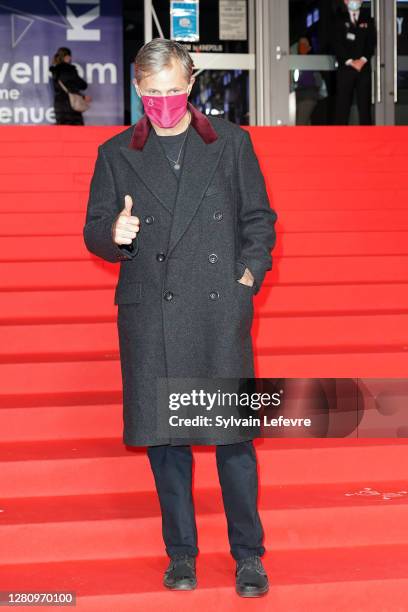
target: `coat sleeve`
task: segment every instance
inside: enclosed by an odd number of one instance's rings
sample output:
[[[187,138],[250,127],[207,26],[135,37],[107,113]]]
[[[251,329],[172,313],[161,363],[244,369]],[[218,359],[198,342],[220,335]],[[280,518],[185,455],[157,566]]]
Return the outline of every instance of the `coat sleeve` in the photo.
[[[374,19],[370,19],[368,23],[368,34],[365,42],[364,55],[369,62],[371,58],[374,55],[377,43],[377,32],[376,25]]]
[[[78,93],[79,91],[87,88],[87,82],[79,76],[78,72],[75,66],[71,65],[69,72],[60,79],[70,92],[74,93]]]
[[[86,247],[90,252],[107,261],[113,263],[125,259],[132,259],[137,253],[139,249],[138,234],[131,244],[118,245],[113,240],[113,225],[124,206],[124,202],[119,202],[116,192],[112,170],[107,160],[101,145],[98,149],[98,153],[93,174],[91,181],[85,223],[83,230],[83,236]]]
[[[341,18],[337,18],[333,30],[333,40],[332,45],[334,53],[338,62],[341,66],[345,64],[348,59],[354,59],[350,58],[350,54],[346,47],[346,38],[345,33],[344,22]]]
[[[264,279],[266,272],[272,268],[272,258],[271,253],[276,241],[275,223],[277,219],[277,213],[271,208],[267,193],[265,181],[258,162],[249,133],[245,129],[238,153],[237,179],[238,183],[238,226],[240,247],[237,260],[237,278],[241,277],[247,266],[254,277],[254,294],[258,293]]]

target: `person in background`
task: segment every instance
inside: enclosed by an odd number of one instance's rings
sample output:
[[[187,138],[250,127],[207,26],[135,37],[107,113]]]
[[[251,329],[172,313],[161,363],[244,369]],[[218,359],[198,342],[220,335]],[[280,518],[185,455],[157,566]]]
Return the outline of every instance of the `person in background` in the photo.
[[[342,9],[336,17],[334,32],[334,51],[338,62],[335,125],[348,125],[354,91],[356,91],[359,116],[360,125],[372,125],[371,106],[371,57],[375,54],[376,42],[376,27],[374,19],[369,15],[361,14],[362,0],[344,0]]]
[[[322,83],[322,79],[319,72],[312,70],[305,69],[299,71],[299,76],[296,85],[296,125],[310,125],[311,121],[311,116],[316,105],[319,99],[319,93]],[[308,37],[301,37],[298,42],[298,54],[303,55],[309,54],[312,50]]]
[[[53,62],[49,69],[52,74],[54,90],[54,107],[56,119],[56,124],[73,125],[84,125],[83,113],[73,110],[70,104],[68,93],[67,94],[58,82],[60,80],[70,93],[78,93],[82,95],[80,91],[87,88],[87,84],[85,80],[80,77],[76,67],[71,63],[72,59],[71,50],[66,47],[60,47],[54,55]],[[87,101],[91,101],[91,96],[83,96]]]

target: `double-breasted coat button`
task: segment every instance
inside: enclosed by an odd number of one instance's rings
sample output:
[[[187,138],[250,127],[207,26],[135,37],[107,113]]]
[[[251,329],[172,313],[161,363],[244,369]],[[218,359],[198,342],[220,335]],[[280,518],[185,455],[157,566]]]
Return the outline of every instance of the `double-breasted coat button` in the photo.
[[[215,211],[213,215],[213,218],[217,221],[218,221],[222,220],[223,216],[223,213],[220,211]]]
[[[150,215],[149,215],[145,217],[145,223],[148,224],[152,224],[154,221],[154,216]]]
[[[215,263],[217,262],[218,258],[218,257],[215,253],[211,253],[213,254],[210,254],[208,260],[209,258],[209,262],[214,264]]]
[[[214,291],[210,292],[209,296],[211,300],[215,300],[219,298],[219,293],[217,291]]]
[[[173,293],[170,291],[166,291],[163,296],[166,301],[171,301],[173,298]]]
[[[165,260],[166,257],[164,253],[158,253],[156,256],[157,261],[161,262]]]

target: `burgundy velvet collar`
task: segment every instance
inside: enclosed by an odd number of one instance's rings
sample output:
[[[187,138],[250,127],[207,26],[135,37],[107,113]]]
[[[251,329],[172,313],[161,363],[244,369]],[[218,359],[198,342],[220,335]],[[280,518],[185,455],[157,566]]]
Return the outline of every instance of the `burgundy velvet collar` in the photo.
[[[191,113],[191,124],[202,138],[206,144],[210,143],[217,140],[218,136],[207,117],[197,109],[187,100],[187,106]],[[145,143],[152,127],[151,122],[145,113],[135,125],[129,146],[132,149],[143,149]]]

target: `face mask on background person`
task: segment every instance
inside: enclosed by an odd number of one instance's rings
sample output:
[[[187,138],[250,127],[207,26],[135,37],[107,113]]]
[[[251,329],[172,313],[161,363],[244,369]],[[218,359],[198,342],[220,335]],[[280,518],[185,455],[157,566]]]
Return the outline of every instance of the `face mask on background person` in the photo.
[[[360,9],[361,8],[362,2],[361,0],[350,0],[348,4],[348,8],[353,11],[356,11]]]
[[[153,122],[164,128],[174,127],[178,123],[185,113],[187,109],[187,103],[188,93],[184,91],[183,93],[174,95],[156,96],[142,95],[141,97],[145,113]]]

